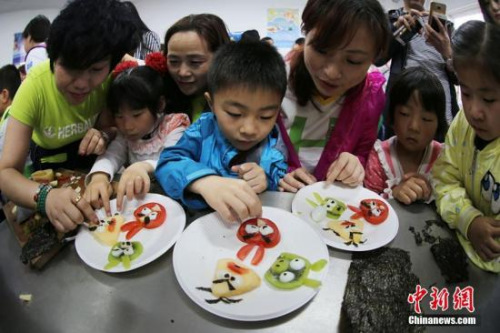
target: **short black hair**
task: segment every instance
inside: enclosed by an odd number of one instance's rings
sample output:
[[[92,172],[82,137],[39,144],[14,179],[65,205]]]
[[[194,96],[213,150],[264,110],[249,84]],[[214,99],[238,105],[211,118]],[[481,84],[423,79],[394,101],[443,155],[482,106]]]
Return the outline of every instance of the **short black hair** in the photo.
[[[164,97],[165,89],[163,79],[159,73],[153,69],[147,66],[140,66],[128,69],[118,75],[111,84],[108,94],[108,106],[112,114],[116,115],[119,111],[120,107],[127,106],[133,110],[147,108],[152,114],[156,118],[158,114],[164,111],[159,109],[162,95]]]
[[[438,123],[435,139],[441,142],[444,140],[448,127],[445,114],[446,106],[446,99],[444,89],[441,83],[435,74],[424,68],[418,67],[405,69],[398,77],[391,88],[389,94],[388,125],[393,126],[396,107],[407,103],[413,93],[417,91],[419,95],[420,102],[425,110],[436,114]]]
[[[76,70],[89,68],[93,64],[109,57],[111,58],[111,70],[120,61],[127,51],[135,49],[139,42],[136,33],[137,28],[131,12],[126,5],[117,0],[74,0],[69,2],[52,23],[47,44],[47,50],[50,61],[51,69],[53,69],[53,63],[59,59],[62,65],[67,68]]]
[[[297,38],[294,43],[295,44],[300,45],[304,45],[305,41],[305,38],[303,37],[299,37],[301,38]]]
[[[258,31],[254,29],[250,30],[248,30],[243,32],[239,41],[240,42],[255,42],[260,41],[260,35]]]
[[[285,65],[282,57],[272,45],[258,41],[257,42],[239,43],[232,43],[222,46],[216,53],[208,72],[208,90],[212,98],[217,91],[233,86],[244,86],[253,89],[263,88],[277,91],[283,99],[286,90],[287,82]]]
[[[13,99],[21,83],[21,79],[19,71],[14,65],[9,65],[4,66],[0,68],[0,92],[4,89],[8,89],[10,99]]]
[[[46,41],[49,35],[50,28],[51,24],[49,19],[43,15],[38,15],[32,19],[27,25],[22,33],[22,37],[26,39],[26,38],[31,37],[32,40],[37,43],[41,43]]]

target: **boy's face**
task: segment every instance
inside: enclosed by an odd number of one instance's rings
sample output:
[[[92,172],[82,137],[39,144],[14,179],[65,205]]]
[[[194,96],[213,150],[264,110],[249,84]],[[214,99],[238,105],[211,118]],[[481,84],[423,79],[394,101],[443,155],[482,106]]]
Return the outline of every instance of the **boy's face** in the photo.
[[[260,88],[254,91],[243,86],[225,88],[216,92],[212,97],[208,92],[205,95],[216,117],[219,126],[222,132],[231,145],[240,151],[247,151],[261,142],[271,131],[276,122],[276,119],[279,113],[282,99],[279,93],[269,90]]]
[[[477,136],[486,141],[490,141],[500,137],[500,83],[493,79],[491,74],[487,73],[477,65],[467,66],[463,65],[456,68],[458,78],[460,83],[462,100],[465,115],[469,123],[474,130]]]
[[[83,70],[78,70],[68,69],[62,65],[58,58],[54,63],[54,75],[56,87],[71,105],[77,105],[83,103],[93,90],[97,87],[101,85],[108,76],[110,69],[110,59],[103,60],[95,63],[88,68]]]

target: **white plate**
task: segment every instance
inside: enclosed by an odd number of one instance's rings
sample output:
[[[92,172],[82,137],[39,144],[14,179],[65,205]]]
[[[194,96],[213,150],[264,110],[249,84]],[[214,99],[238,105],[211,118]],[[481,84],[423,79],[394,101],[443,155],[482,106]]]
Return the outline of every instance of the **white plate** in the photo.
[[[174,248],[173,259],[174,270],[178,281],[183,290],[197,305],[214,314],[229,319],[245,321],[258,321],[282,316],[302,306],[314,297],[319,290],[304,286],[291,290],[279,290],[269,285],[264,278],[264,274],[282,252],[289,252],[305,257],[312,263],[322,259],[329,260],[329,256],[327,248],[316,232],[305,223],[289,212],[277,208],[263,207],[263,217],[272,220],[280,230],[281,240],[274,248],[265,249],[264,257],[261,263],[256,266],[250,264],[256,249],[253,249],[243,263],[253,269],[261,279],[261,286],[247,293],[233,297],[242,298],[242,302],[229,304],[221,302],[214,304],[207,303],[205,299],[216,299],[210,292],[197,290],[196,287],[210,287],[213,279],[217,261],[225,258],[236,259],[236,253],[245,243],[241,242],[236,236],[239,224],[227,224],[223,222],[218,214],[214,213],[201,217],[188,226]],[[324,281],[328,271],[328,263],[321,271],[317,272],[310,271],[309,278]]]
[[[303,188],[297,192],[292,203],[292,212],[310,224],[321,236],[327,245],[339,249],[353,251],[366,251],[375,249],[383,246],[387,244],[396,236],[399,224],[397,214],[387,201],[376,193],[360,186],[355,188],[348,187],[338,184],[328,184],[325,182],[319,182]],[[316,201],[313,193],[318,193],[322,198],[329,197],[342,201],[347,205],[359,207],[360,201],[366,199],[379,199],[386,203],[389,208],[389,214],[387,220],[380,224],[376,225],[367,222],[363,219],[360,219],[364,226],[362,238],[365,242],[356,246],[352,245],[347,245],[345,240],[335,235],[331,230],[323,230],[332,219],[326,218],[319,222],[315,222],[311,217],[311,212],[314,208],[306,200]],[[351,209],[347,208],[341,215],[339,220],[349,220],[354,213]]]
[[[147,194],[143,199],[128,201],[125,197],[123,209],[121,213],[124,217],[125,223],[135,220],[133,213],[136,208],[141,205],[150,202],[155,202],[163,205],[167,213],[167,217],[164,223],[159,227],[152,229],[143,229],[136,234],[130,241],[138,241],[142,243],[143,248],[143,252],[139,257],[132,261],[130,269],[125,269],[121,264],[110,269],[104,268],[108,262],[108,257],[111,247],[100,244],[91,234],[87,228],[82,227],[76,237],[75,244],[77,252],[80,257],[86,264],[95,269],[113,273],[128,271],[138,268],[147,264],[158,258],[170,248],[179,238],[185,226],[186,220],[186,216],[182,207],[175,201],[165,196],[157,194]],[[110,200],[112,214],[116,213],[116,200]],[[126,241],[126,232],[121,232],[118,241]],[[106,215],[103,209],[96,211],[100,219]]]

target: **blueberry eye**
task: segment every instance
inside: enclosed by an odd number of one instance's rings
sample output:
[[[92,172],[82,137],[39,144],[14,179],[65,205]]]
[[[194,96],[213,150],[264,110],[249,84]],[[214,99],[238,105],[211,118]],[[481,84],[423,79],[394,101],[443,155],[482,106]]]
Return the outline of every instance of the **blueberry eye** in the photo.
[[[279,281],[283,283],[287,283],[293,281],[295,278],[295,274],[291,272],[287,271],[282,273],[279,276]]]
[[[294,270],[300,270],[304,268],[305,267],[305,263],[304,260],[298,258],[294,258],[290,263],[290,267]]]

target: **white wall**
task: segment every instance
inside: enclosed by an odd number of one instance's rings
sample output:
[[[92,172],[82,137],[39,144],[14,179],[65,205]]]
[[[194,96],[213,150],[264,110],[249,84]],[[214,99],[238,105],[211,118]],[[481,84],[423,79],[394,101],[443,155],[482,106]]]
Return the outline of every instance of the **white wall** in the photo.
[[[0,14],[1,29],[0,30],[0,66],[7,64],[12,63],[13,51],[14,34],[23,31],[28,22],[34,17],[39,14],[43,14],[52,21],[56,17],[60,10],[58,9],[30,10]]]
[[[180,18],[186,15],[194,13],[212,13],[221,17],[226,23],[230,31],[242,31],[250,29],[257,29],[262,37],[266,35],[267,8],[298,8],[300,13],[308,0],[137,0],[133,0],[141,16],[150,29],[157,32],[163,38],[167,28]],[[15,32],[22,32],[25,26],[31,18],[39,14],[44,14],[52,21],[61,9],[56,7],[53,9],[20,11],[0,14],[1,27],[0,32],[0,65],[12,63],[12,54],[13,36]],[[402,1],[380,0],[386,10],[401,6]],[[454,4],[460,7],[466,2],[471,4],[471,0],[440,0],[448,5],[449,11]]]

